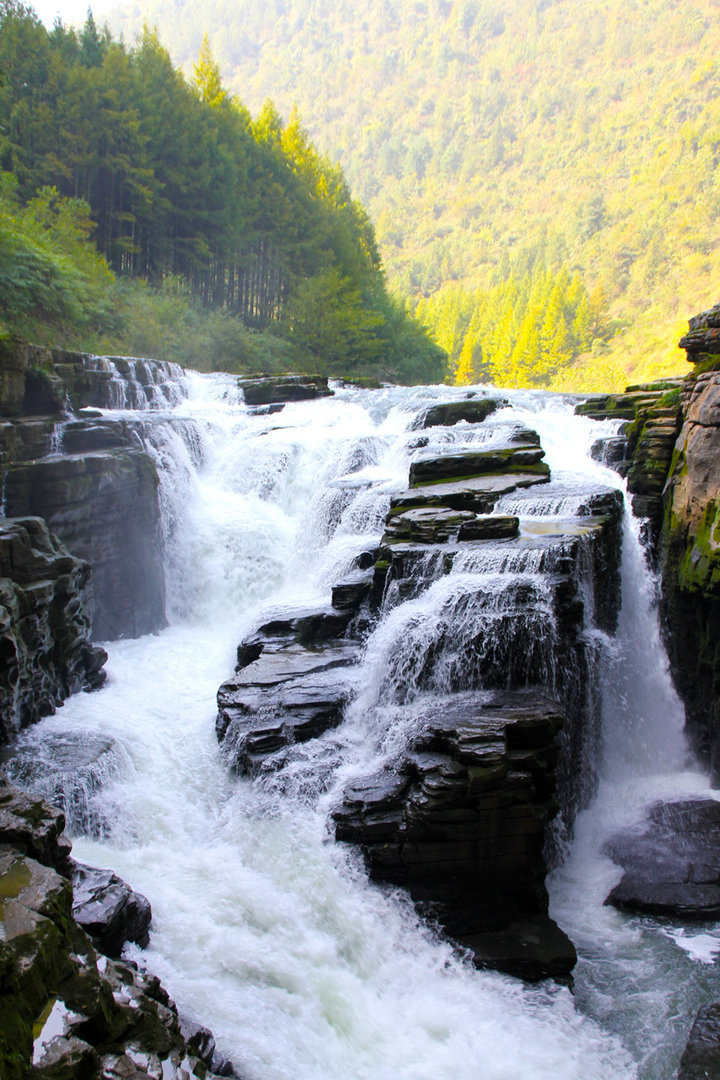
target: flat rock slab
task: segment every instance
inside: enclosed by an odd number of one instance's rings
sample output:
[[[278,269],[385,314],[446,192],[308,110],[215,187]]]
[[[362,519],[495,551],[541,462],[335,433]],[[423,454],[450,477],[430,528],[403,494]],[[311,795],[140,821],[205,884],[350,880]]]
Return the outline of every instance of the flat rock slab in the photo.
[[[714,920],[720,917],[720,802],[708,799],[694,799],[667,803],[658,803],[650,808],[648,821],[642,827],[617,834],[604,846],[603,851],[623,867],[625,872],[621,881],[610,893],[606,902],[622,909],[658,915],[683,920]]]
[[[232,679],[223,684],[219,693],[229,702],[236,688],[241,691],[248,687],[268,688],[303,677],[320,673],[355,662],[357,658],[358,649],[356,645],[335,646],[321,649],[310,649],[297,644],[272,652],[263,652],[258,659],[247,665]]]
[[[334,392],[328,386],[328,377],[314,375],[287,375],[283,376],[237,380],[242,391],[247,405],[255,406],[315,399],[326,396],[332,396]]]
[[[549,473],[515,472],[511,474],[490,475],[445,481],[431,484],[420,484],[409,491],[393,498],[391,502],[392,508],[426,506],[445,506],[458,510],[470,510],[480,513],[490,512],[500,497],[522,488],[528,488],[535,485],[548,483],[550,479]]]
[[[461,526],[469,524],[475,520],[475,514],[471,511],[453,509],[441,506],[411,508],[402,512],[391,512],[386,522],[386,529],[380,546],[395,542],[428,543],[445,543],[452,539],[456,539]]]
[[[435,457],[421,458],[411,463],[410,470],[410,486],[414,487],[439,481],[491,474],[503,474],[517,472],[535,473],[549,476],[549,466],[543,462],[544,452],[540,446],[512,445],[482,450],[467,451]]]

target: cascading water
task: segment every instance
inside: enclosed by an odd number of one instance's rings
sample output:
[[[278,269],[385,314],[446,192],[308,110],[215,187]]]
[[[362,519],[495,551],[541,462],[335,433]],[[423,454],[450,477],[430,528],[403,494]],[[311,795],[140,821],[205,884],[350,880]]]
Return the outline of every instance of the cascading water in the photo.
[[[597,852],[605,834],[638,815],[655,794],[705,788],[703,777],[683,772],[682,715],[671,688],[657,634],[647,573],[634,530],[626,527],[622,622],[615,638],[591,629],[607,657],[602,778],[593,807],[580,815],[572,845],[552,884],[554,912],[582,950],[575,992],[549,985],[531,988],[504,976],[476,971],[422,925],[403,896],[370,885],[357,854],[327,841],[327,811],[348,777],[391,755],[403,732],[392,721],[417,696],[461,688],[471,652],[476,686],[499,664],[515,664],[515,681],[554,680],[553,622],[543,569],[566,555],[552,517],[583,513],[588,473],[597,487],[617,484],[613,476],[584,456],[603,425],[572,416],[571,407],[546,395],[521,394],[484,424],[418,432],[412,424],[420,408],[458,393],[445,388],[339,391],[334,399],[287,406],[278,416],[251,415],[240,402],[231,376],[189,376],[188,398],[144,428],[143,438],[160,469],[171,626],[158,636],[111,644],[106,689],[77,697],[24,736],[30,740],[98,738],[113,766],[92,781],[76,823],[75,853],[82,860],[112,867],[152,900],[154,919],[150,949],[135,956],[161,976],[181,1010],[212,1027],[222,1050],[248,1080],[531,1080],[644,1078],[662,1080],[672,1074],[693,1007],[712,992],[692,941],[673,941],[649,920],[631,919],[601,905],[618,870]],[[509,498],[501,510],[521,516],[526,540],[512,555],[500,544],[479,562],[471,549],[457,556],[449,574],[432,557],[422,569],[428,585],[419,595],[387,590],[384,613],[357,672],[357,696],[343,725],[298,751],[295,782],[235,780],[225,769],[214,736],[215,692],[234,664],[234,646],[273,610],[327,601],[330,586],[351,569],[359,553],[376,546],[392,496],[406,487],[410,456],[425,439],[442,452],[502,442],[517,421],[538,429],[558,485]],[[519,594],[536,630],[533,650],[523,656],[512,611]],[[693,987],[681,1005],[676,970],[679,965]]]

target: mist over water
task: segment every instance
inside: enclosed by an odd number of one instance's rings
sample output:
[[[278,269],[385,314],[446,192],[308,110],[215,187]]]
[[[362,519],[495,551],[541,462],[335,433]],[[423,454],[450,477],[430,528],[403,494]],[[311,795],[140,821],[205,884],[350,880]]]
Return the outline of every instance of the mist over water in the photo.
[[[216,689],[233,670],[237,643],[279,608],[329,601],[330,586],[351,569],[356,555],[377,544],[392,495],[405,489],[419,434],[412,422],[422,406],[461,394],[446,387],[338,391],[333,399],[287,405],[280,414],[253,417],[239,400],[233,377],[188,375],[189,397],[147,421],[144,438],[160,469],[170,627],[158,635],[110,644],[107,688],[74,698],[27,736],[39,740],[51,733],[97,734],[116,747],[114,764],[97,792],[93,834],[74,838],[78,859],[111,867],[151,900],[154,914],[150,948],[129,953],[159,974],[181,1012],[212,1028],[220,1048],[248,1080],[578,1080],[662,1079],[673,1074],[694,1007],[712,994],[707,943],[677,942],[650,920],[631,919],[601,905],[620,871],[597,851],[610,830],[642,817],[642,807],[662,793],[706,790],[705,778],[686,768],[682,708],[673,692],[658,634],[652,582],[632,522],[625,522],[622,624],[612,640],[592,630],[602,654],[604,695],[597,798],[579,818],[563,864],[551,878],[553,913],[581,950],[575,992],[549,984],[531,988],[509,977],[476,971],[418,920],[402,892],[370,885],[358,854],[331,841],[326,816],[346,780],[394,754],[417,697],[461,689],[469,640],[480,665],[485,651],[515,655],[506,633],[515,590],[537,623],[536,650],[524,661],[548,676],[554,632],[540,567],[548,548],[536,543],[540,523],[578,512],[587,486],[617,486],[620,480],[586,456],[594,439],[611,428],[573,415],[571,405],[538,393],[514,392],[511,404],[480,425],[426,430],[430,452],[503,442],[513,421],[537,429],[553,472],[553,485],[509,496],[498,510],[518,514],[530,543],[509,561],[499,546],[481,566],[469,548],[445,577],[427,564],[428,588],[410,600],[389,594],[358,671],[356,696],[341,727],[299,750],[286,778],[238,779],[228,774],[215,738]],[[435,664],[422,666],[429,641],[437,645]]]

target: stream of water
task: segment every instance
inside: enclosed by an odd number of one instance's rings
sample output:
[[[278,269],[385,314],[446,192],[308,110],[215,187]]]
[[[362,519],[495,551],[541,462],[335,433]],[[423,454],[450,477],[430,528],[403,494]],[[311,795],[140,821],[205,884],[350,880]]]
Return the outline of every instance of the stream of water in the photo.
[[[462,560],[415,598],[397,600],[368,641],[356,702],[321,750],[300,755],[295,786],[236,779],[224,766],[214,733],[216,688],[233,670],[236,644],[273,608],[328,602],[330,587],[351,569],[358,553],[377,545],[392,494],[404,490],[417,438],[412,419],[428,404],[462,394],[444,387],[366,391],[339,388],[333,399],[287,405],[279,415],[249,415],[229,376],[190,375],[188,397],[148,421],[146,438],[160,468],[170,626],[159,635],[109,644],[108,683],[100,693],[77,696],[26,736],[34,741],[61,735],[104,740],[111,764],[75,827],[91,821],[93,835],[75,836],[75,857],[112,868],[152,901],[154,917],[150,947],[130,954],[159,974],[181,1011],[212,1028],[220,1049],[248,1080],[670,1080],[696,1008],[720,995],[713,959],[720,950],[719,928],[673,935],[656,920],[624,916],[602,902],[621,872],[598,849],[609,832],[642,816],[642,807],[660,795],[706,791],[707,779],[687,762],[682,709],[672,687],[657,628],[653,588],[633,520],[625,517],[621,626],[613,638],[587,627],[597,639],[604,686],[598,793],[580,818],[551,883],[552,912],[581,952],[574,992],[548,983],[533,989],[510,977],[475,971],[419,921],[402,893],[370,885],[357,854],[328,840],[327,810],[339,785],[388,749],[388,709],[414,696],[412,665],[448,605],[486,590],[497,596],[518,573],[537,591],[538,629],[545,624],[539,561],[508,566],[507,553],[481,566]],[[619,486],[620,480],[588,457],[592,441],[613,427],[574,416],[571,404],[543,394],[514,392],[510,404],[483,423],[423,431],[436,451],[502,442],[514,422],[537,429],[552,470],[553,485],[508,497],[507,511],[518,513],[527,536],[552,534],[552,523],[573,514],[590,488]],[[453,685],[451,661],[433,674],[432,690]],[[462,602],[467,620],[488,617],[488,604]]]

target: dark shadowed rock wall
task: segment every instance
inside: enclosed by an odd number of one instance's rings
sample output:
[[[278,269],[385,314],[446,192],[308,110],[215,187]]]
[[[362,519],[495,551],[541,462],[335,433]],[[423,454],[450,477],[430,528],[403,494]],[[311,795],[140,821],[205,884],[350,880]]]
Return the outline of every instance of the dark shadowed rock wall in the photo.
[[[105,673],[101,670],[106,658],[104,650],[94,647],[90,640],[90,619],[85,603],[85,589],[91,569],[88,564],[73,556],[50,533],[45,522],[38,518],[0,519],[0,744],[14,732],[53,711],[72,693],[101,686]]]

